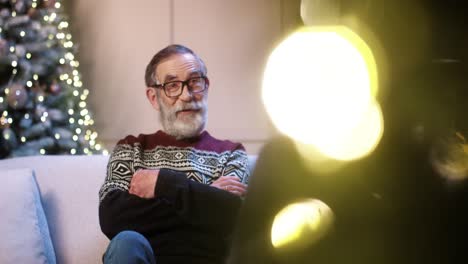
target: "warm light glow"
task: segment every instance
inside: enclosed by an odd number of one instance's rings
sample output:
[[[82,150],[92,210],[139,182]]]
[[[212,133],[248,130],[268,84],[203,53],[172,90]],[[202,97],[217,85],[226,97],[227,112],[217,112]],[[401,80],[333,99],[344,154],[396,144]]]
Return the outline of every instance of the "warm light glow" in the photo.
[[[68,26],[68,22],[64,21],[62,21],[61,23],[60,21],[58,28],[61,29],[69,27]]]
[[[295,145],[301,145],[302,148],[313,148],[328,157],[332,157],[338,160],[351,160],[356,158],[365,156],[374,150],[381,138],[383,133],[383,117],[379,105],[375,103],[370,105],[366,112],[361,116],[361,120],[358,121],[355,126],[341,134],[335,133],[333,137],[324,137],[313,145],[309,145],[298,141]]]
[[[332,225],[333,219],[333,214],[331,210],[326,204],[319,200],[315,199],[308,199],[303,201],[289,205],[284,208],[275,216],[271,231],[271,239],[272,245],[276,248],[298,248],[307,246],[317,241],[325,235]]]
[[[379,141],[383,130],[383,120],[379,105],[375,100],[377,93],[377,72],[375,62],[370,50],[364,42],[355,33],[344,27],[336,26],[334,27],[306,27],[294,33],[280,44],[271,54],[264,73],[262,97],[266,108],[273,122],[280,131],[302,144],[313,146],[320,153],[330,158],[340,160],[350,160],[359,158],[369,153],[373,150]]]
[[[50,16],[50,21],[54,21],[57,15],[55,14],[57,13],[52,13]]]
[[[69,60],[73,60],[74,59],[74,55],[71,53],[69,52],[65,54],[65,58]],[[68,79],[68,74],[67,77]]]
[[[459,182],[465,182],[468,178],[468,143],[465,136],[462,132],[458,131],[445,136],[439,136],[439,139],[434,142],[431,148],[430,159],[433,167],[440,176],[453,184]]]

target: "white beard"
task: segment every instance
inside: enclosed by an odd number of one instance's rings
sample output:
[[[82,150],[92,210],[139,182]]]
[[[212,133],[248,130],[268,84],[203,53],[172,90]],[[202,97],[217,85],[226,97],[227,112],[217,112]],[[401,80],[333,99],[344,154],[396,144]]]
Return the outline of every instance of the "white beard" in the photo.
[[[164,132],[178,139],[192,138],[199,135],[204,129],[206,124],[207,116],[207,107],[206,98],[198,102],[193,101],[189,103],[182,103],[178,105],[170,106],[163,103],[159,96],[158,100],[160,107],[160,121],[162,125]],[[187,109],[198,109],[199,111],[191,115],[189,119],[181,120],[177,118],[177,112]]]

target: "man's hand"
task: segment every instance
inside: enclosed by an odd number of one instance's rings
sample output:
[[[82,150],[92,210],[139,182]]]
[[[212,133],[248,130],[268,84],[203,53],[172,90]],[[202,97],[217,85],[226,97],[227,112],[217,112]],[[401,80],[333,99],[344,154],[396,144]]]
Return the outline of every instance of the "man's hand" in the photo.
[[[140,197],[141,198],[145,198],[147,199],[154,198],[157,179],[159,174],[159,170],[152,170],[142,169],[135,172],[130,183],[129,193]]]
[[[247,191],[247,185],[241,183],[239,178],[235,176],[221,176],[215,181],[210,186],[215,187],[232,193],[236,195],[241,197],[245,196],[245,195]]]

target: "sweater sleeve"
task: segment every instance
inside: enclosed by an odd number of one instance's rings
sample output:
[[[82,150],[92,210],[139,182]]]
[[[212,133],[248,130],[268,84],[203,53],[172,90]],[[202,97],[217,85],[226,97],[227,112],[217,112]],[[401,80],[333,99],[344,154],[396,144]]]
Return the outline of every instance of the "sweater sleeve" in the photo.
[[[248,182],[250,175],[250,170],[248,164],[248,158],[244,148],[240,143],[236,149],[232,151],[226,163],[224,171],[225,176],[238,176],[242,183],[248,184]]]
[[[204,230],[208,232],[221,232],[225,235],[231,232],[237,218],[237,214],[242,202],[239,197],[228,192],[208,185],[189,180],[184,173],[166,169],[162,169],[158,178],[155,193],[156,199],[162,199],[169,202],[171,206],[176,212],[178,216],[182,218],[184,222],[198,229]]]

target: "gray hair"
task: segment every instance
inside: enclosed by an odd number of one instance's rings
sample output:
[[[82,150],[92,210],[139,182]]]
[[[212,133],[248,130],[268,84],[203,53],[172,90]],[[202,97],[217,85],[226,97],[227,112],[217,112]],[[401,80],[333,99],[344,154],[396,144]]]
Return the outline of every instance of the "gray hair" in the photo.
[[[202,68],[202,72],[205,76],[207,73],[207,69],[205,64],[201,58],[195,53],[190,49],[182,45],[174,44],[166,47],[155,54],[149,63],[146,68],[145,75],[145,81],[146,87],[152,87],[156,85],[157,81],[155,77],[155,72],[158,65],[165,60],[174,55],[179,54],[192,54],[199,62]]]

